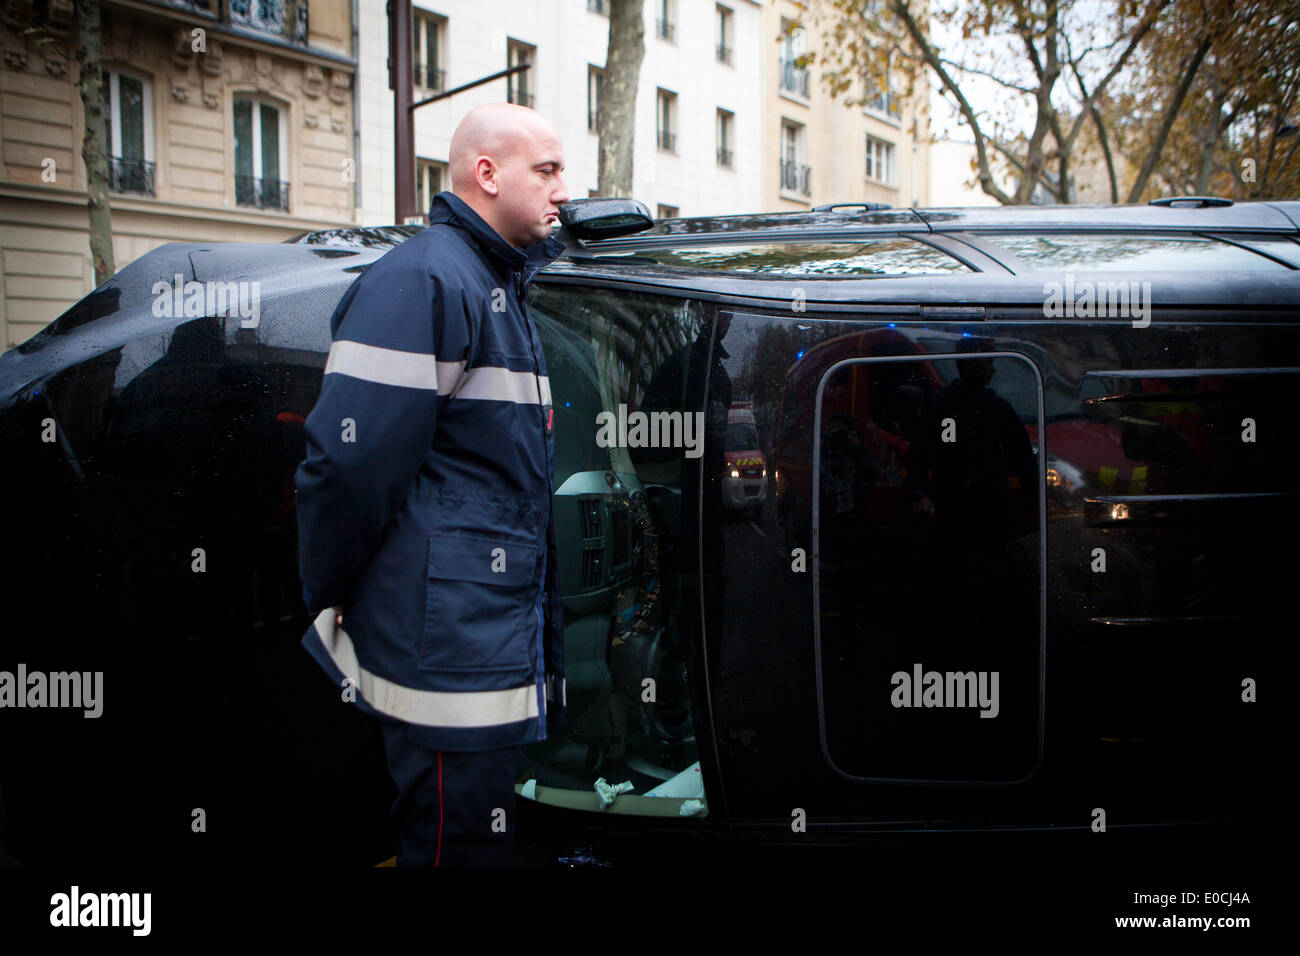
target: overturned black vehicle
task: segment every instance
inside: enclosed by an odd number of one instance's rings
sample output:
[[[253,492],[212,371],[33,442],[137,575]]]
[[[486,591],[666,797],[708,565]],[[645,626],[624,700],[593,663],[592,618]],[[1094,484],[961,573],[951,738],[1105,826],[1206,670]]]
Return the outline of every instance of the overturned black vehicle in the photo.
[[[536,279],[529,304],[548,356],[557,438],[554,512],[562,561],[569,716],[567,734],[520,751],[520,842],[544,848],[638,842],[667,854],[685,842],[842,843],[948,832],[1087,831],[1098,824],[1149,829],[1270,825],[1282,819],[1290,736],[1282,684],[1293,671],[1290,611],[1300,517],[1295,401],[1300,389],[1300,202],[946,210],[854,208],[651,222],[631,202],[579,201],[565,207],[567,252]],[[302,649],[293,480],[330,343],[328,318],[350,281],[417,226],[307,234],[282,245],[167,244],[133,263],[32,339],[0,357],[0,441],[7,624],[0,642],[0,671],[10,674],[0,781],[8,821],[0,840],[18,861],[249,861],[271,852],[298,861],[372,865],[392,856],[391,793],[377,724],[344,701]],[[94,714],[18,685],[18,673],[100,675]]]

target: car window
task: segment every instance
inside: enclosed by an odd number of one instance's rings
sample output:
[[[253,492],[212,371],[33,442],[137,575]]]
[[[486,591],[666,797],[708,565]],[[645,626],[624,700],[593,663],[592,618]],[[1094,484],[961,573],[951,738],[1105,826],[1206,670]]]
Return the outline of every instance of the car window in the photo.
[[[684,630],[687,584],[680,571],[680,552],[691,540],[681,518],[685,503],[700,495],[698,458],[720,470],[729,396],[706,402],[705,392],[712,327],[698,301],[617,290],[535,286],[529,307],[544,348],[554,410],[555,457],[553,510],[563,605],[568,722],[565,732],[520,749],[520,765],[535,781],[524,795],[541,802],[602,812],[679,817],[706,813],[689,688],[694,667]],[[601,793],[613,802],[602,810]],[[610,791],[627,782],[631,789]]]
[[[849,242],[816,242],[716,243],[669,249],[651,249],[637,252],[637,258],[649,258],[660,264],[702,270],[772,276],[828,276],[917,275],[973,271],[966,265],[939,249],[910,238],[893,236]]]
[[[1286,266],[1251,251],[1220,240],[1190,235],[1065,234],[985,233],[983,237],[1007,250],[1035,270],[1078,269],[1206,271],[1224,271],[1285,270]]]

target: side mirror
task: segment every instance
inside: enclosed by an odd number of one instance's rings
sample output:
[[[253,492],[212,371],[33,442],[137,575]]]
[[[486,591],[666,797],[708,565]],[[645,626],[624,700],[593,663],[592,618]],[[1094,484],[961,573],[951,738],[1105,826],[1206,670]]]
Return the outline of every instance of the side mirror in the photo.
[[[645,205],[633,199],[599,197],[573,200],[560,205],[558,209],[561,224],[575,238],[583,240],[596,240],[607,239],[643,231],[653,226],[654,221]]]

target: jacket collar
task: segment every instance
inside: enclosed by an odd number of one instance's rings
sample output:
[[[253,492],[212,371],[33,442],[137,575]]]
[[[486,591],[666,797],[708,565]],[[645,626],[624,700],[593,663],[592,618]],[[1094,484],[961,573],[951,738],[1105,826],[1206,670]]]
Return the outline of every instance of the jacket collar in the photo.
[[[512,273],[524,272],[524,283],[530,281],[533,275],[559,256],[564,250],[564,243],[552,236],[520,249],[506,241],[470,205],[450,191],[443,191],[434,196],[429,218],[430,225],[447,222],[463,227],[486,252],[505,264]]]

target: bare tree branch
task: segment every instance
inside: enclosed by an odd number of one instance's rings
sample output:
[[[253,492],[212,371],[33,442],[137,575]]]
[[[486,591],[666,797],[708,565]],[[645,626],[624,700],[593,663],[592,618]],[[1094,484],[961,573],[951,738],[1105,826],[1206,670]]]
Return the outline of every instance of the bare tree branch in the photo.
[[[936,53],[920,29],[907,4],[907,0],[893,0],[892,8],[904,25],[909,35],[945,88],[951,92],[957,100],[961,114],[971,128],[974,138],[977,156],[979,181],[984,192],[1004,204],[1011,204],[1014,200],[998,187],[993,180],[983,134],[973,108],[940,61]]]
[[[1180,108],[1195,77],[1197,71],[1211,44],[1211,37],[1207,34],[1202,39],[1192,56],[1185,72],[1169,104],[1155,139],[1128,197],[1127,202],[1137,203],[1150,178]]]

